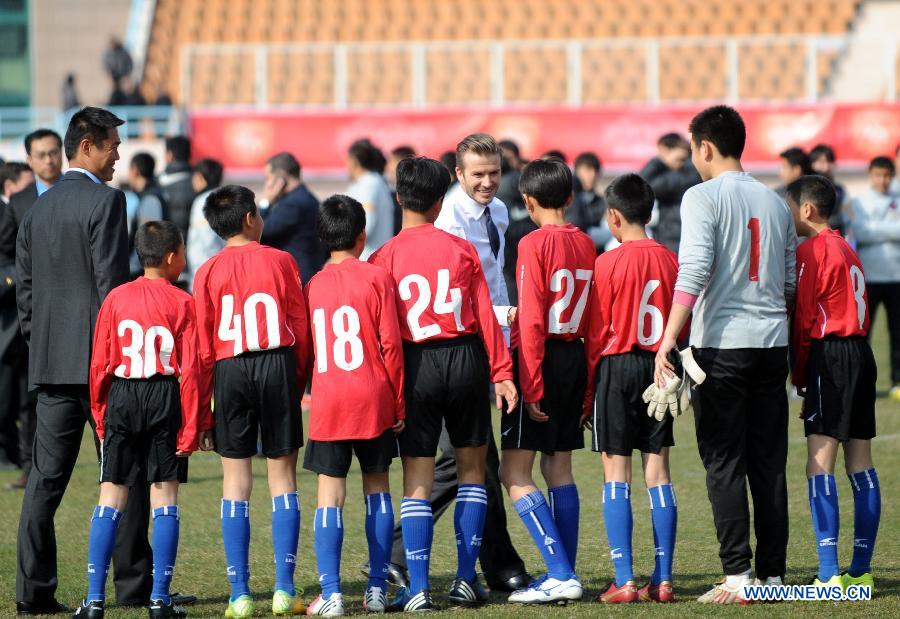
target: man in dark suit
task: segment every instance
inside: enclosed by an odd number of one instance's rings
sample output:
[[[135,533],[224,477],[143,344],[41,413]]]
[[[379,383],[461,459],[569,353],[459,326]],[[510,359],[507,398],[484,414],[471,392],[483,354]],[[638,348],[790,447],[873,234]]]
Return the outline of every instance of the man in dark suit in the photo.
[[[72,116],[63,144],[71,167],[59,183],[39,198],[24,216],[17,238],[16,258],[18,314],[22,332],[29,345],[29,388],[37,390],[37,418],[32,469],[24,494],[18,534],[16,595],[18,615],[64,612],[68,610],[55,599],[57,572],[54,517],[76,463],[85,423],[92,420],[89,404],[88,376],[94,325],[101,302],[112,289],[128,280],[128,257],[125,194],[104,184],[112,178],[120,141],[116,127],[124,122],[106,110],[88,107]],[[147,605],[152,581],[152,558],[146,535],[149,517],[149,485],[137,483],[130,496],[118,533],[113,559],[118,604]]]

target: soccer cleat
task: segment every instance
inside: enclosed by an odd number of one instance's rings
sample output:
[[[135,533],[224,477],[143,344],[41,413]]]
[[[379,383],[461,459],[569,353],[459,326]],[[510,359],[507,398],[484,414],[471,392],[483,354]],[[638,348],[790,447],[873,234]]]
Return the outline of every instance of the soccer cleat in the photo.
[[[302,601],[300,597],[302,590],[298,589],[296,595],[291,595],[283,590],[276,590],[273,595],[272,604],[272,611],[275,616],[287,616],[300,615],[306,612],[307,608]]]
[[[638,599],[642,602],[650,602],[667,603],[675,601],[672,583],[668,581],[663,581],[658,584],[648,583],[638,590]]]
[[[461,605],[477,605],[485,603],[489,600],[489,594],[481,585],[476,577],[471,583],[460,578],[454,579],[448,594],[448,598],[451,603]]]
[[[254,610],[254,603],[252,597],[247,594],[239,596],[235,601],[229,601],[228,607],[226,608],[225,617],[229,619],[248,619],[253,616]]]
[[[554,604],[564,605],[571,601],[581,600],[583,593],[582,584],[574,577],[563,581],[545,576],[536,580],[529,586],[514,592],[507,598],[510,603],[529,604]]]
[[[821,586],[832,587],[836,586],[844,588],[842,576],[838,575],[834,575],[826,581],[824,582],[819,579],[818,576],[814,577],[809,583],[809,585],[820,587]]]
[[[744,596],[743,589],[744,583],[735,587],[728,587],[726,578],[723,578],[710,590],[698,598],[697,601],[702,604],[733,604],[746,605],[751,603]]]
[[[331,617],[344,615],[344,607],[342,594],[339,592],[331,594],[327,599],[320,594],[310,605],[306,610],[306,614],[310,616],[322,616]]]
[[[386,593],[382,589],[381,587],[368,587],[365,596],[363,603],[363,607],[366,612],[381,613],[386,612],[388,605]]]
[[[850,586],[868,586],[870,591],[873,596],[875,591],[873,574],[871,572],[867,572],[855,577],[850,575],[849,571],[845,571],[840,575],[842,587],[845,591]]]
[[[400,611],[407,612],[417,612],[430,611],[434,610],[434,606],[429,590],[423,590],[413,596],[408,589],[404,587],[399,590],[395,599],[388,607],[388,612],[396,612]]]
[[[895,401],[900,401],[900,384],[895,384],[890,388],[889,393],[889,398]]]
[[[148,614],[151,619],[164,619],[173,618],[182,619],[187,617],[187,611],[183,608],[177,605],[171,600],[167,603],[160,600],[152,600],[148,609]]]
[[[639,593],[636,585],[633,581],[629,581],[621,586],[617,586],[614,580],[604,592],[600,593],[596,599],[597,602],[605,604],[611,604],[630,603],[639,601]]]
[[[782,578],[779,576],[770,576],[763,581],[758,578],[754,579],[754,585],[775,586],[781,586],[784,584]]]
[[[88,602],[82,601],[73,613],[71,618],[84,619],[104,619],[105,607],[104,602],[96,601]]]

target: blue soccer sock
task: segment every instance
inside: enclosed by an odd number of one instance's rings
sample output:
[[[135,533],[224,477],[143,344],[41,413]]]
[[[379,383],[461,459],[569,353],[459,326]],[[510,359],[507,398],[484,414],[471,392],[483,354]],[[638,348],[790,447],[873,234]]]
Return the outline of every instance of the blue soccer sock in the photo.
[[[458,560],[457,577],[472,583],[476,576],[475,566],[481,547],[487,507],[487,496],[485,486],[481,484],[460,484],[458,490],[454,514],[454,521]]]
[[[664,581],[673,582],[672,568],[675,546],[677,523],[677,506],[674,489],[671,483],[648,488],[650,501],[655,553],[655,568],[650,580],[655,585]]]
[[[409,591],[413,596],[429,587],[429,576],[430,556],[433,538],[434,524],[430,501],[403,497],[401,504],[401,524],[403,540],[409,575]]]
[[[298,492],[292,492],[273,497],[272,502],[273,509],[271,521],[275,568],[275,590],[284,591],[291,595],[295,595],[294,580],[301,517]]]
[[[175,566],[179,536],[179,512],[178,507],[173,505],[156,508],[153,512],[152,554],[154,563],[153,574],[153,586],[150,600],[160,600],[167,604],[171,601],[170,594],[170,586]]]
[[[632,545],[633,520],[630,495],[630,484],[623,482],[606,482],[603,488],[603,509],[605,526],[615,572],[616,586],[622,586],[627,582],[633,580]]]
[[[250,594],[249,583],[249,550],[250,536],[249,501],[245,501],[222,499],[221,506],[221,522],[223,541],[227,565],[227,572],[231,588],[231,601],[235,600],[242,595]]]
[[[853,490],[854,500],[854,544],[852,560],[849,570],[850,575],[856,577],[867,572],[871,572],[871,561],[879,525],[881,508],[881,496],[879,482],[876,471],[872,468],[849,476]]]
[[[839,573],[838,558],[839,512],[838,496],[833,475],[817,475],[808,479],[808,493],[814,534],[816,540],[819,565],[818,576],[820,581],[825,582]]]
[[[388,566],[390,561],[393,539],[394,515],[390,493],[374,493],[366,496],[366,513],[365,528],[369,551],[370,573],[367,587],[378,587],[387,592]]]
[[[578,541],[579,541],[580,501],[576,485],[575,484],[567,484],[548,489],[548,495],[551,511],[561,537],[561,540],[571,564],[574,570],[576,565]]]
[[[514,505],[516,510],[541,553],[548,570],[548,576],[561,580],[567,580],[573,576],[573,570],[550,510],[540,490],[535,490],[516,501]]]
[[[340,566],[342,547],[344,535],[342,513],[341,507],[321,507],[316,510],[314,528],[314,542],[320,583],[323,597],[328,598],[332,594],[341,592]]]
[[[105,593],[106,579],[115,542],[117,526],[122,513],[110,506],[97,505],[94,509],[89,536],[88,559],[87,573],[88,577],[88,592],[85,598],[86,602],[98,601],[105,602]]]

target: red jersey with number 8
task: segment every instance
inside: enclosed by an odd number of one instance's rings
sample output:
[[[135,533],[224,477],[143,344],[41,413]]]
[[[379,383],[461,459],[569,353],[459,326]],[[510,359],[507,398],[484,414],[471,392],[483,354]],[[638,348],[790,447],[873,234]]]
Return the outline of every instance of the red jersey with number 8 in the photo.
[[[404,229],[369,258],[369,262],[386,268],[396,283],[401,332],[404,340],[415,343],[456,338],[469,334],[479,334],[484,343],[490,364],[491,379],[494,383],[512,378],[512,365],[502,332],[493,311],[490,295],[477,253],[471,243],[427,224]]]

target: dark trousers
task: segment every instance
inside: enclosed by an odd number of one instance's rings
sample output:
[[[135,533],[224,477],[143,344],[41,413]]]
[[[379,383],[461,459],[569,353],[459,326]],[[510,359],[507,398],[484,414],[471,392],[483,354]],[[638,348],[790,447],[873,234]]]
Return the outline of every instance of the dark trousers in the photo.
[[[18,601],[39,604],[47,602],[54,597],[57,586],[57,551],[54,517],[70,479],[79,452],[86,420],[93,424],[90,412],[88,387],[84,385],[43,386],[37,390],[37,421],[33,454],[33,465],[24,494],[18,534],[16,595]],[[149,484],[145,482],[135,484],[119,524],[113,558],[116,600],[119,605],[148,604],[152,583],[152,554],[147,538],[149,519]],[[83,561],[87,558],[83,553],[77,560]]]
[[[488,446],[486,474],[487,511],[479,559],[482,570],[489,585],[501,583],[516,575],[526,572],[524,563],[513,546],[507,530],[506,515],[499,475],[499,454],[491,432]],[[430,499],[432,504],[433,517],[436,522],[455,500],[458,488],[455,454],[446,431],[443,431],[439,445],[442,455],[436,460],[434,485]],[[395,528],[391,562],[404,567],[406,562],[399,519]]]
[[[720,548],[720,557],[725,575],[736,575],[751,569],[749,523],[750,519],[746,488],[748,481],[753,503],[756,540],[756,572],[759,579],[775,576],[784,577],[788,536],[788,520],[786,479],[788,405],[785,384],[788,372],[786,348],[725,350],[708,348],[697,350],[696,359],[707,374],[706,382],[695,388],[693,398],[698,449],[707,474],[707,487]]]
[[[870,283],[866,286],[871,321],[874,322],[879,305],[883,303],[886,311],[890,343],[890,367],[891,385],[900,385],[900,282],[896,283]]]
[[[25,475],[31,470],[32,449],[35,427],[35,413],[36,399],[34,394],[27,391],[27,354],[24,350],[24,343],[14,341],[0,363],[0,401],[0,438],[0,450],[4,451],[11,461],[17,462]]]

